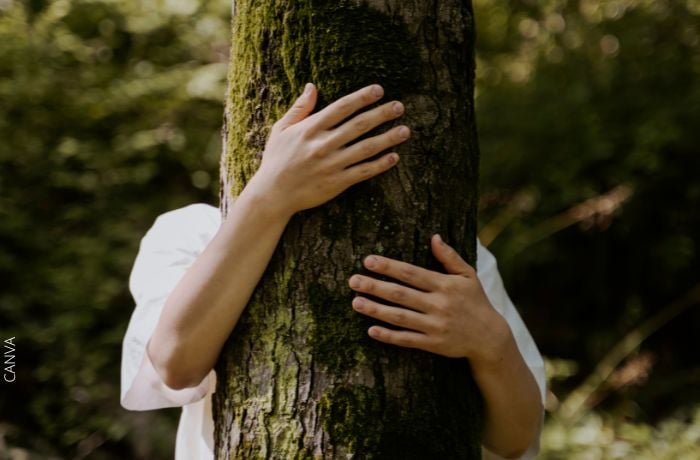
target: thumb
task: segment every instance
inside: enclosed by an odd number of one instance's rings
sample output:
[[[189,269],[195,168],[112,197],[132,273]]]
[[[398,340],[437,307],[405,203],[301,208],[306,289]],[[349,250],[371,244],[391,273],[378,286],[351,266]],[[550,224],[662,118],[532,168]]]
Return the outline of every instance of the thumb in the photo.
[[[461,275],[467,277],[475,277],[476,273],[472,266],[467,263],[458,253],[458,252],[444,242],[439,234],[434,234],[431,240],[432,251],[435,256],[444,266],[447,272],[447,273]]]
[[[282,130],[304,119],[314,108],[317,98],[317,92],[315,86],[311,83],[306,83],[304,93],[298,97],[292,106],[279,121],[278,128]]]

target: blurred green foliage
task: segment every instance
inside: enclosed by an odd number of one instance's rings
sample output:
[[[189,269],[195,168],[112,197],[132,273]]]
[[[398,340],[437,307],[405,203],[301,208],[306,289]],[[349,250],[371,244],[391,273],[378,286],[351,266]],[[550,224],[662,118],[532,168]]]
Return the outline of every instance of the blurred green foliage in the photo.
[[[482,159],[480,233],[498,257],[501,272],[542,352],[551,358],[576,363],[565,376],[551,372],[550,416],[545,429],[542,458],[700,458],[698,409],[700,369],[696,354],[700,320],[700,248],[698,244],[700,233],[700,129],[700,3],[696,1],[592,0],[505,1],[476,0],[479,60],[477,70],[477,111]],[[635,342],[642,323],[652,318],[640,344],[619,355],[619,367],[600,369],[610,350],[620,343]],[[566,411],[581,394],[587,396],[576,416]],[[680,301],[684,306],[681,316],[670,318]]]
[[[128,413],[119,406],[119,370],[122,339],[133,305],[126,282],[140,239],[158,213],[195,201],[215,202],[218,189],[218,168],[223,92],[228,53],[228,2],[166,1],[6,1],[0,1],[0,265],[0,338],[16,336],[18,376],[14,384],[3,384],[0,400],[0,434],[11,445],[22,446],[33,452],[76,458],[171,458],[177,412]]]
[[[700,282],[698,236],[700,232],[699,130],[700,4],[697,0],[520,1],[474,0],[478,32],[477,104],[482,161],[481,237],[496,254],[507,285],[548,362],[551,389],[548,420],[543,437],[543,458],[695,458],[700,420],[698,416],[700,368],[694,355],[700,324],[696,298],[681,316],[660,325],[597,384],[581,416],[571,417],[563,410],[613,346]],[[220,139],[230,1],[169,0],[155,1],[120,0],[40,1],[0,0],[0,303],[0,339],[16,336],[18,382],[0,385],[0,456],[12,448],[24,448],[38,458],[171,458],[177,410],[132,414],[119,408],[120,345],[133,305],[126,282],[141,237],[159,213],[196,201],[217,203]]]

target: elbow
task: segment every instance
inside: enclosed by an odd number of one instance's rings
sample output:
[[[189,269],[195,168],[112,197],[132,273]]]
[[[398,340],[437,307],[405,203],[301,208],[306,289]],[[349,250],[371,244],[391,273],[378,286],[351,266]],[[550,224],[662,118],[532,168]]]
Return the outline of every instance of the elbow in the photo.
[[[483,445],[486,449],[499,458],[506,460],[519,460],[533,449],[535,453],[539,448],[539,440],[540,430],[536,428],[531,432],[526,433],[521,433],[515,437],[507,441],[502,440],[498,442],[493,441],[487,444],[485,442]]]
[[[524,449],[518,449],[508,452],[504,455],[502,457],[507,460],[515,460],[519,459],[527,452],[527,448],[522,448]]]
[[[185,354],[176,350],[165,353],[158,350],[154,353],[149,350],[149,356],[156,372],[165,386],[172,390],[181,390],[198,386],[209,372],[196,368],[191,365],[183,358]]]
[[[529,446],[522,447],[514,447],[507,450],[484,446],[485,448],[500,459],[507,460],[517,460],[521,458],[528,450]]]
[[[193,374],[189,373],[180,372],[177,370],[169,369],[157,370],[165,386],[172,390],[183,390],[189,388],[196,387],[204,378],[193,377]]]

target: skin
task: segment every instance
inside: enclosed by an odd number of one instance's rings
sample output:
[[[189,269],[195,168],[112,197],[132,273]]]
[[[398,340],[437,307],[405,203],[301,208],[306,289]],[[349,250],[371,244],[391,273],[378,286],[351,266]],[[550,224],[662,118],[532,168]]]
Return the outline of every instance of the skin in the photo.
[[[519,351],[507,321],[491,305],[473,267],[435,233],[431,240],[431,249],[434,255],[445,267],[445,274],[379,255],[369,255],[364,260],[365,267],[374,272],[404,282],[407,286],[374,278],[370,276],[353,275],[349,280],[349,286],[359,294],[352,300],[352,307],[358,312],[401,328],[391,329],[379,326],[371,326],[367,332],[372,338],[388,344],[420,349],[448,357],[468,359],[474,376],[485,400],[485,426],[482,443],[486,448],[504,458],[518,458],[527,450],[537,432],[542,410],[537,383]],[[399,305],[391,306],[373,301],[361,295],[363,292]]]
[[[169,295],[147,347],[147,354],[165,384],[175,390],[197,386],[212,369],[226,340],[231,333],[263,273],[288,222],[296,212],[323,204],[353,185],[381,174],[396,164],[399,155],[391,151],[372,161],[366,160],[403,142],[411,136],[408,127],[401,125],[375,136],[353,143],[361,135],[401,116],[405,107],[398,101],[392,101],[361,113],[355,113],[382,98],[384,90],[378,85],[370,85],[340,99],[311,116],[317,97],[315,85],[307,84],[305,91],[282,118],[273,125],[259,169],[234,202],[218,232]],[[446,356],[468,359],[485,400],[485,430],[483,442],[488,449],[502,456],[516,458],[531,444],[542,412],[537,385],[518,350],[506,321],[491,306],[473,269],[452,249],[434,236],[432,243],[433,253],[445,266],[447,274],[434,272],[402,262],[375,255],[365,258],[365,265],[372,271],[406,282],[411,288],[354,274],[349,281],[352,289],[398,303],[408,308],[390,307],[357,296],[351,304],[358,312],[409,329],[396,331],[374,326],[367,331],[372,338],[391,344],[422,349]]]

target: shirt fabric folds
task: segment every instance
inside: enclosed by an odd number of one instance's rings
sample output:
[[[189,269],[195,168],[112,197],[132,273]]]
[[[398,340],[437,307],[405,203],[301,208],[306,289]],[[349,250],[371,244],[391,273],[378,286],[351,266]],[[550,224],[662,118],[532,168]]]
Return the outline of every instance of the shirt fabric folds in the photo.
[[[167,212],[159,216],[143,238],[129,280],[129,287],[136,304],[123,341],[121,371],[121,405],[128,410],[148,410],[171,407],[183,407],[176,439],[175,460],[213,460],[213,426],[211,396],[215,389],[216,377],[214,369],[195,387],[175,391],[165,385],[148,357],[146,346],[153,332],[167,298],[179,281],[217,232],[222,221],[219,208],[199,203]],[[543,360],[529,332],[505,291],[494,256],[477,241],[477,272],[487,296],[494,307],[508,322],[522,356],[535,377],[543,400],[545,396],[545,377]],[[539,449],[539,442],[535,442],[521,460],[532,460]],[[484,459],[500,459],[484,449]]]

